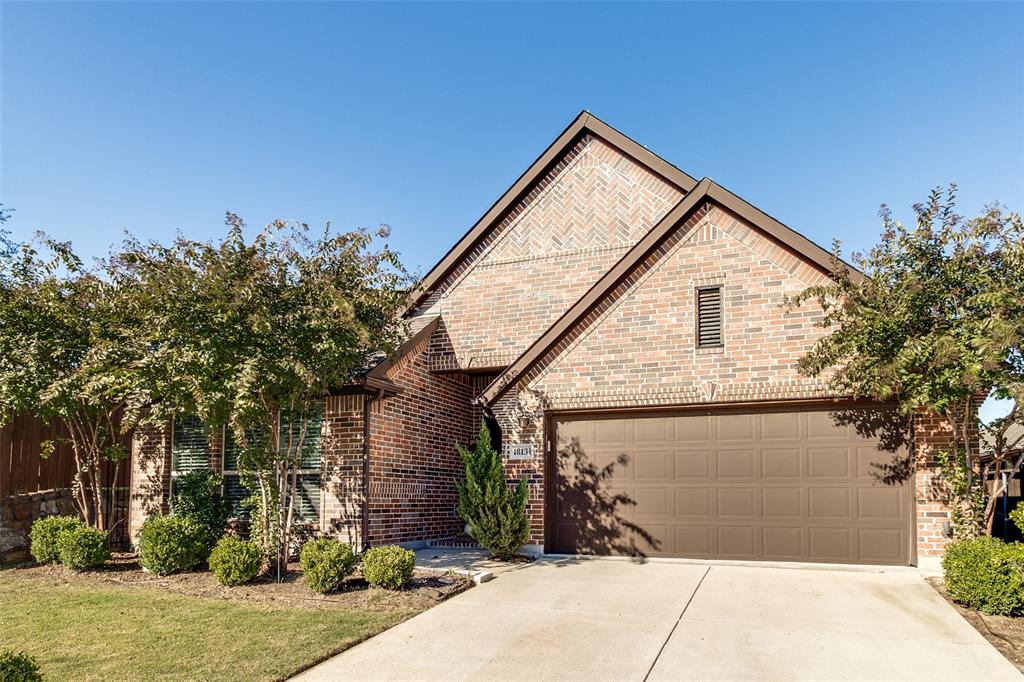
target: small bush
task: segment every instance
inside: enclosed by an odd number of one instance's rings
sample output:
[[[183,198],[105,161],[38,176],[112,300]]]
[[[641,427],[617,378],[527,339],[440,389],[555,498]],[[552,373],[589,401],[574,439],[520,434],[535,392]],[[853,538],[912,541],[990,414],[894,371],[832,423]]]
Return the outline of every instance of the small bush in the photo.
[[[0,682],[41,682],[43,678],[39,671],[39,667],[35,659],[30,655],[7,650],[0,650]]]
[[[175,492],[170,502],[172,515],[192,518],[206,529],[206,546],[211,550],[224,533],[231,514],[231,504],[222,494],[223,477],[212,470],[197,470],[189,473],[175,480],[174,485]]]
[[[139,553],[142,566],[153,573],[162,576],[191,569],[201,562],[206,554],[207,529],[190,517],[176,516],[156,516],[150,518],[144,523],[139,536]]]
[[[465,466],[465,481],[457,483],[459,499],[459,513],[469,526],[472,537],[499,559],[507,560],[515,556],[529,538],[530,526],[526,510],[528,490],[524,479],[520,480],[514,490],[509,488],[501,456],[491,445],[489,432],[485,423],[481,428],[477,443],[473,451],[456,446]]]
[[[394,590],[400,589],[412,578],[415,562],[415,553],[411,551],[398,546],[384,546],[368,549],[363,557],[363,574],[369,584],[373,586]]]
[[[102,565],[110,556],[107,543],[107,533],[82,525],[77,527],[62,531],[58,536],[59,559],[64,566],[73,570],[80,571],[98,567]]]
[[[981,537],[973,539],[958,541],[947,546],[942,562],[946,590],[952,599],[988,614],[1011,615],[1024,613],[1024,543],[1006,543],[993,537]]]
[[[58,539],[61,532],[86,526],[79,518],[70,516],[51,516],[36,520],[33,524],[30,533],[31,545],[30,550],[33,557],[39,563],[49,563],[59,561],[59,554]]]
[[[218,542],[211,553],[208,561],[210,568],[218,582],[225,586],[237,586],[251,582],[259,573],[262,567],[264,558],[261,548],[254,542],[243,540],[234,535],[225,535]]]
[[[300,564],[306,584],[314,591],[322,594],[337,589],[345,577],[352,573],[357,563],[357,559],[349,545],[332,538],[322,538],[309,541],[303,546],[300,555]]]
[[[1015,524],[1018,529],[1024,532],[1024,503],[1019,503],[1009,515],[1010,520]]]

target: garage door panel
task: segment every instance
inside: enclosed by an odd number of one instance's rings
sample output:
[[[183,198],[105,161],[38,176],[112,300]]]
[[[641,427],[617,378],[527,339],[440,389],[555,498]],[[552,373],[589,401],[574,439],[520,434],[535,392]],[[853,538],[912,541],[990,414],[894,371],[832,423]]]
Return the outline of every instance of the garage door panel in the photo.
[[[637,486],[630,495],[634,502],[632,514],[639,518],[643,516],[652,516],[656,518],[664,518],[672,515],[672,492],[666,487],[643,487]]]
[[[808,518],[812,520],[831,519],[849,519],[851,515],[850,490],[845,487],[810,487],[808,491]]]
[[[632,420],[618,419],[609,419],[594,422],[594,442],[601,445],[612,444],[626,443],[630,438],[629,432],[632,428]]]
[[[755,474],[755,451],[751,449],[720,449],[715,452],[717,463],[717,478],[722,479],[734,479],[739,478],[746,479],[753,478]]]
[[[755,493],[755,488],[734,488],[718,487],[717,492],[717,516],[722,517],[747,517],[752,518],[758,516]]]
[[[832,411],[814,411],[805,413],[804,417],[807,428],[807,439],[814,440],[829,439],[845,441],[851,439],[850,427],[842,418]]]
[[[847,527],[810,527],[808,531],[809,547],[809,556],[810,560],[850,562],[854,560],[853,541],[853,531]]]
[[[802,475],[803,468],[801,464],[803,459],[800,447],[772,448],[765,448],[761,449],[762,477],[766,479],[799,479]]]
[[[775,408],[758,411],[717,410],[608,419],[597,417],[555,419],[560,456],[555,461],[550,503],[554,505],[548,541],[550,551],[609,554],[641,554],[685,557],[908,564],[914,539],[912,475],[905,448],[889,451],[893,439],[871,426],[887,421],[868,410],[831,412],[824,408],[806,407],[787,409]]]
[[[735,558],[740,559],[755,558],[757,554],[757,529],[751,525],[744,526],[717,526],[717,554],[724,558]]]
[[[799,560],[806,556],[804,536],[806,535],[806,529],[800,526],[784,527],[767,526],[762,528],[762,544],[763,558],[773,560]]]
[[[709,526],[689,525],[679,525],[674,528],[675,551],[677,555],[695,558],[710,558],[714,555],[713,536],[713,528]]]
[[[756,430],[757,414],[749,414],[731,413],[720,415],[714,420],[717,426],[716,430],[716,440],[721,442],[738,440],[752,442],[756,437]]]
[[[797,412],[768,412],[760,415],[761,427],[761,440],[765,442],[776,440],[799,440],[801,436],[801,430],[802,414]]]
[[[844,479],[850,477],[850,455],[849,448],[843,447],[808,447],[807,451],[808,465],[808,476],[813,479],[820,478],[835,478]]]
[[[676,487],[674,493],[675,506],[674,510],[676,519],[682,519],[696,517],[709,517],[714,516],[714,496],[711,488],[686,487],[682,488]]]
[[[712,469],[710,464],[712,452],[703,448],[702,450],[683,450],[674,452],[674,472],[676,480],[687,479],[706,479],[710,477]]]
[[[615,481],[626,481],[634,479],[632,473],[634,458],[624,451],[594,451],[589,455],[595,466],[594,472],[586,468],[576,470],[576,475],[589,476],[593,474],[597,474]]]
[[[896,453],[885,451],[877,446],[856,448],[857,478],[870,480],[884,485],[898,486],[909,481],[912,476],[912,468],[910,458],[903,453]]]
[[[864,520],[876,519],[889,520],[898,520],[903,518],[901,489],[895,487],[857,488],[857,518]]]
[[[903,531],[895,528],[867,528],[865,529],[858,529],[857,534],[859,549],[859,554],[862,560],[879,563],[895,563],[901,558],[898,549],[905,540]]]
[[[714,422],[712,416],[708,414],[693,414],[674,417],[671,424],[674,432],[674,438],[675,442],[700,443],[709,443],[714,440],[713,433]]]
[[[762,501],[762,516],[767,519],[791,518],[800,519],[803,515],[803,506],[804,488],[796,487],[768,487],[761,489]]]
[[[639,451],[635,456],[634,476],[636,480],[650,479],[664,481],[673,478],[672,473],[670,453],[665,451]]]
[[[638,443],[670,443],[673,439],[671,418],[653,418],[634,421],[635,435],[635,441]]]

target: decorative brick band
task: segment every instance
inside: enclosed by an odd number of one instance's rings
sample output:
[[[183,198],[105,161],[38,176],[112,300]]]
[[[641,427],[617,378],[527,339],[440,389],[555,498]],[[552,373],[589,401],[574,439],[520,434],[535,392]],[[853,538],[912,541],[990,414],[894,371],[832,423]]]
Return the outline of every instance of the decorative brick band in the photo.
[[[554,392],[544,394],[546,408],[555,410],[573,409],[686,405],[703,404],[707,405],[734,402],[747,402],[788,399],[842,398],[833,393],[823,383],[810,380],[806,382],[795,381],[766,384],[750,384],[698,386],[668,386],[652,389],[612,391]]]
[[[525,256],[513,258],[485,260],[479,264],[478,268],[494,268],[502,266],[550,260],[568,259],[583,256],[592,256],[607,253],[623,253],[629,249],[630,245],[615,245],[554,252],[531,256]]]

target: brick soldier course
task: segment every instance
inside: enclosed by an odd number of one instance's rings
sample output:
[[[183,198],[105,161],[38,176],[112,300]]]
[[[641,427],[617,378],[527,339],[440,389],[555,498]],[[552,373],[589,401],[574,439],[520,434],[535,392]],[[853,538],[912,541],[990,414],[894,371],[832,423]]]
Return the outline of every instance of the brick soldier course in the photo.
[[[846,397],[831,395],[823,383],[797,375],[796,361],[822,333],[813,304],[794,311],[785,306],[786,297],[827,279],[830,254],[708,179],[699,182],[584,111],[424,278],[406,315],[412,335],[395,357],[370,371],[365,382],[325,400],[319,528],[364,546],[399,542],[415,544],[456,534],[461,528],[454,485],[462,470],[454,445],[472,443],[484,410],[494,411],[504,444],[533,446],[526,459],[508,460],[508,476],[530,480],[531,543],[538,549],[550,543],[553,419],[565,414],[648,408],[688,410],[743,405],[756,412],[763,405],[841,404]],[[913,506],[907,511],[911,560],[942,554],[949,499],[936,477],[934,450],[950,440],[938,419],[915,419],[908,485],[913,487]],[[169,477],[170,440],[166,428],[139,433],[133,454],[132,534],[148,514],[164,505]],[[695,289],[721,286],[723,344],[713,348],[696,347]]]

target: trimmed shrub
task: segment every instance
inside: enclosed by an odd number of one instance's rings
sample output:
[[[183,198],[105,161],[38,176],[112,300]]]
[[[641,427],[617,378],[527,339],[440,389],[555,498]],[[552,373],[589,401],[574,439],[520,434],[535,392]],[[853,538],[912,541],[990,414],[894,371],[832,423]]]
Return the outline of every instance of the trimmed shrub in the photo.
[[[346,576],[352,573],[356,566],[358,559],[349,545],[332,538],[321,538],[306,542],[300,553],[300,564],[306,584],[314,591],[323,594],[338,588]]]
[[[59,561],[59,554],[58,539],[61,532],[86,526],[78,517],[68,516],[51,516],[36,520],[33,524],[30,533],[31,545],[30,550],[33,557],[38,563],[49,563]]]
[[[225,535],[217,543],[211,553],[208,561],[210,568],[218,582],[225,586],[237,586],[251,582],[259,573],[262,567],[264,559],[262,550],[255,542],[243,540],[234,535]]]
[[[64,566],[73,570],[80,571],[98,567],[102,565],[110,556],[107,543],[108,539],[106,533],[86,526],[81,525],[59,532],[58,539],[59,559]]]
[[[363,574],[369,584],[373,586],[394,590],[400,589],[412,578],[415,562],[415,552],[393,545],[372,548],[366,551],[363,557]]]
[[[174,485],[175,492],[170,501],[170,506],[172,515],[192,518],[206,529],[206,545],[211,550],[224,533],[231,515],[231,504],[222,494],[223,477],[212,470],[197,470],[189,473],[175,480]]]
[[[456,446],[465,466],[465,481],[457,483],[459,499],[459,513],[469,526],[471,536],[496,557],[503,560],[511,559],[529,539],[530,528],[526,508],[528,492],[525,479],[520,480],[514,490],[510,488],[506,479],[501,455],[492,448],[488,428],[483,423],[474,451]]]
[[[988,614],[1013,615],[1024,612],[1024,543],[1006,543],[993,537],[980,537],[974,539],[958,541],[947,546],[942,562],[946,590],[952,599]]]
[[[39,666],[34,658],[28,654],[15,652],[10,650],[0,650],[0,682],[42,682],[43,678],[39,670]]]
[[[144,568],[157,575],[162,576],[191,569],[201,562],[207,554],[207,529],[192,518],[180,516],[155,516],[150,518],[143,524],[139,537],[139,548],[140,562]]]
[[[1009,515],[1010,520],[1013,522],[1018,529],[1024,532],[1024,503],[1019,503]]]

